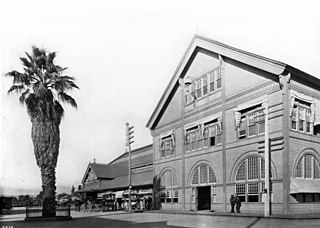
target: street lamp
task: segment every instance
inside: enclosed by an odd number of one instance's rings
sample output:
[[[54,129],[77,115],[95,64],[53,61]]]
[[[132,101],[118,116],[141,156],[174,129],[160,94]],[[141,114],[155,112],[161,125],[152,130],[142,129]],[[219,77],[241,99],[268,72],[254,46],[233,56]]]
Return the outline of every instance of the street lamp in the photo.
[[[131,144],[135,141],[131,140],[135,137],[133,135],[134,131],[132,129],[135,127],[133,126],[130,127],[128,122],[126,122],[126,144],[124,145],[128,146],[128,170],[129,168],[128,175],[128,186],[129,200],[128,204],[129,202],[128,210],[130,211],[132,210],[131,205],[131,187],[132,189],[131,180]]]

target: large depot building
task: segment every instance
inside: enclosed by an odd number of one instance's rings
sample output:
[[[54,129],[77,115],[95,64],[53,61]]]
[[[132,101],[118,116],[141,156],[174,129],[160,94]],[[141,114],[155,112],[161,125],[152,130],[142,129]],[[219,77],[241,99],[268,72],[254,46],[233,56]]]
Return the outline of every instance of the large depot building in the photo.
[[[152,114],[147,124],[153,137],[153,186],[156,206],[161,209],[172,210],[202,210],[229,211],[229,199],[231,194],[238,194],[242,201],[242,212],[263,212],[265,167],[264,141],[267,132],[270,141],[271,213],[278,214],[320,212],[320,83],[319,79],[289,65],[235,48],[198,35],[195,35]]]

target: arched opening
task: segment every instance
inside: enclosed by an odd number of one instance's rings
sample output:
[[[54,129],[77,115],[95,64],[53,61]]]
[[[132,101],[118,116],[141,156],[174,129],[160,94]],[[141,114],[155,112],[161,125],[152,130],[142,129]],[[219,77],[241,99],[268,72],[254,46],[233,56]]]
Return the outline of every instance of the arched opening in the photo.
[[[213,170],[209,165],[205,163],[202,163],[196,167],[193,171],[191,178],[192,194],[191,199],[192,203],[196,205],[197,210],[210,210],[211,208],[211,203],[217,202],[216,201],[216,178],[215,174]]]
[[[264,193],[265,185],[265,163],[263,158],[255,155],[252,155],[243,160],[240,164],[237,170],[235,177],[235,192],[240,198],[242,202],[262,202],[262,194]],[[272,185],[270,182],[270,191],[272,194]],[[270,178],[272,178],[272,173],[270,170]]]
[[[161,175],[160,182],[160,202],[163,203],[178,203],[178,186],[177,177],[174,171],[172,170],[167,170]]]

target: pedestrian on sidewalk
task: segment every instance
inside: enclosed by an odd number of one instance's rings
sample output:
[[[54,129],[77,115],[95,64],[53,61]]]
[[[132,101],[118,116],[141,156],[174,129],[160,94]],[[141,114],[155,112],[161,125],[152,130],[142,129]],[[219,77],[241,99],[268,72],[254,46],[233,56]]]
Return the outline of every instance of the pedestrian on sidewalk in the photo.
[[[235,201],[236,199],[232,193],[230,200],[231,208],[231,213],[234,213]]]
[[[235,201],[237,213],[240,213],[241,201],[240,197],[237,195],[235,199]]]

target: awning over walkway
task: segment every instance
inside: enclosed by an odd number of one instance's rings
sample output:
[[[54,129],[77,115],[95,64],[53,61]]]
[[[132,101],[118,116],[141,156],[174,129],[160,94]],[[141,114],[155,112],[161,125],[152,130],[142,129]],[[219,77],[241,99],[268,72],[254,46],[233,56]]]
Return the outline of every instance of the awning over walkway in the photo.
[[[320,193],[320,179],[314,180],[302,179],[294,178],[290,178],[290,194],[305,193]]]

